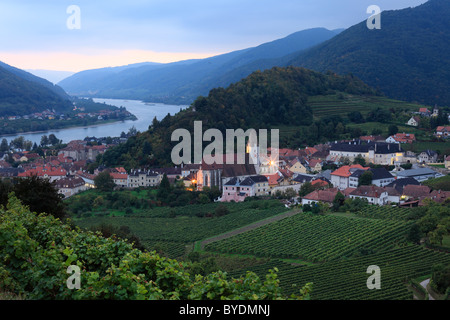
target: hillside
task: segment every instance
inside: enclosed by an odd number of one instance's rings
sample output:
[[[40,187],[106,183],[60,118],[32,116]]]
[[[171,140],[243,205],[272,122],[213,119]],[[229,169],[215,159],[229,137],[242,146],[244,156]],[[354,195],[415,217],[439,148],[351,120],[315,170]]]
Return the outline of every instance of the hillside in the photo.
[[[342,116],[335,116],[325,121],[314,121],[314,114],[309,101],[311,97],[326,96],[333,96],[339,93],[357,96],[363,99],[377,96],[377,92],[356,78],[351,76],[342,77],[332,73],[323,74],[301,68],[290,67],[286,68],[273,68],[264,72],[256,71],[246,78],[225,88],[218,88],[211,90],[208,96],[199,98],[188,108],[172,116],[168,115],[160,121],[154,120],[148,131],[130,139],[127,143],[112,149],[104,154],[101,161],[108,166],[120,164],[128,168],[134,168],[145,165],[161,165],[170,164],[170,158],[171,150],[175,143],[170,141],[171,137],[170,133],[179,128],[187,129],[193,132],[193,121],[203,121],[203,130],[210,128],[217,128],[223,132],[227,129],[269,128],[278,128],[288,126],[297,127],[297,136],[305,142],[316,141],[320,139],[335,139],[339,133],[334,129],[342,120]],[[312,125],[323,126],[323,130],[309,130]],[[313,136],[314,132],[320,132],[320,135]],[[377,107],[376,103],[373,108]]]
[[[371,86],[378,89],[391,98],[428,104],[446,106],[450,105],[450,36],[450,1],[444,0],[430,0],[424,4],[417,7],[400,10],[381,12],[381,30],[369,30],[364,21],[346,30],[335,37],[313,48],[290,57],[286,58],[285,65],[299,66],[322,72],[330,70],[339,74],[352,73]]]
[[[116,98],[139,99],[155,102],[165,102],[190,103],[200,95],[206,95],[212,89],[216,87],[225,87],[244,78],[254,71],[267,69],[277,65],[277,59],[295,52],[309,48],[333,37],[342,30],[331,31],[323,28],[316,28],[298,32],[281,39],[266,43],[256,47],[236,51],[201,60],[191,60],[165,64],[130,65],[125,67],[100,69],[83,71],[65,79],[58,84],[71,94],[86,96]]]
[[[70,97],[66,94],[62,88],[54,85],[46,80],[39,78],[24,71],[1,63],[0,66],[0,116],[7,116],[24,115],[49,109],[54,109],[57,111],[66,111],[71,109],[72,105],[70,101]]]

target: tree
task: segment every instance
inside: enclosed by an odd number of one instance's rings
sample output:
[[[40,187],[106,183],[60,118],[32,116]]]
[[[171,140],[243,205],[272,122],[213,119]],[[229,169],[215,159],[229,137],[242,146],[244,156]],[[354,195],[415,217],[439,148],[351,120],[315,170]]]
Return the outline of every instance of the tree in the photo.
[[[359,177],[359,186],[364,185],[370,185],[372,184],[373,174],[371,171],[367,170]]]
[[[60,144],[60,140],[53,134],[50,134],[48,138],[49,145],[50,143],[52,146],[56,146],[56,145]]]
[[[41,145],[43,147],[47,146],[48,144],[49,146],[49,140],[47,135],[45,135],[41,136],[40,146]]]
[[[315,188],[310,182],[306,182],[300,187],[299,194],[300,197],[303,197],[312,192],[316,189]]]
[[[1,152],[5,152],[9,151],[10,148],[7,139],[3,138],[0,145],[0,150]]]
[[[432,276],[431,281],[433,288],[435,288],[438,293],[444,294],[446,291],[450,286],[450,265],[445,265],[441,263],[433,266],[432,271]]]
[[[18,149],[22,150],[24,149],[24,145],[25,139],[23,136],[19,136],[11,141],[11,144],[14,149]]]
[[[365,166],[366,165],[366,161],[364,157],[360,154],[358,154],[355,158],[353,162],[353,164],[358,164],[362,166]]]
[[[158,188],[157,194],[157,198],[161,200],[161,201],[165,201],[167,199],[171,192],[171,186],[166,174],[164,174],[162,179]]]
[[[394,135],[398,133],[399,129],[396,125],[393,124],[389,126],[388,129],[388,135],[390,136]]]
[[[101,191],[110,192],[114,189],[115,185],[113,178],[110,176],[109,172],[105,171],[103,171],[97,175],[94,179],[95,187]]]
[[[36,176],[32,176],[24,179],[15,179],[13,190],[17,198],[21,200],[23,204],[29,206],[30,210],[34,212],[51,214],[57,218],[63,218],[65,215],[65,206],[62,200],[63,196],[59,194],[57,189],[54,184],[47,179],[43,179]]]
[[[332,207],[334,211],[338,211],[340,207],[344,204],[345,198],[345,197],[339,190],[335,197],[332,204]]]
[[[421,232],[419,227],[417,224],[413,224],[409,231],[407,238],[408,240],[416,244],[419,244],[421,237]]]

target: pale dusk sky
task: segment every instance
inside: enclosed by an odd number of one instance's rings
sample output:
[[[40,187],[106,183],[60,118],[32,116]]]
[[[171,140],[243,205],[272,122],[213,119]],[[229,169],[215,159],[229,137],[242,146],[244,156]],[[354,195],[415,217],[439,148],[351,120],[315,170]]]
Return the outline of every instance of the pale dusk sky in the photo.
[[[82,70],[142,62],[169,62],[206,57],[254,46],[281,38],[298,31],[321,26],[330,29],[347,28],[368,18],[367,8],[371,5],[378,5],[383,11],[418,6],[427,0],[276,0],[190,0],[131,0],[127,1],[107,0],[0,0],[0,61],[22,69],[40,69],[78,72]],[[79,15],[74,11],[66,10],[72,5],[79,7]],[[67,26],[71,25],[77,27],[72,29]]]

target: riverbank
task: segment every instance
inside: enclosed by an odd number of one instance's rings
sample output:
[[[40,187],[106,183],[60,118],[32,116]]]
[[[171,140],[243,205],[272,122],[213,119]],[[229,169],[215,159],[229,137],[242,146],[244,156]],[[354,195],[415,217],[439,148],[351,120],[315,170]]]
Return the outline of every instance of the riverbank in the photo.
[[[0,138],[5,138],[15,136],[34,134],[44,134],[50,131],[57,130],[71,129],[78,128],[90,128],[107,125],[115,123],[121,123],[127,121],[136,121],[138,117],[134,116],[119,120],[115,119],[103,120],[99,120],[95,121],[90,124],[78,123],[68,122],[71,120],[47,120],[50,121],[54,121],[48,128],[40,130],[18,131],[10,132],[6,133],[1,130],[8,126],[5,124],[5,120],[0,121]],[[6,120],[10,122],[15,121],[15,127],[25,128],[29,126],[22,126],[28,122],[28,125],[32,126],[36,123],[32,120]],[[39,123],[36,125],[39,126]]]
[[[65,144],[73,140],[82,140],[88,137],[115,137],[120,136],[121,132],[127,133],[133,126],[138,131],[143,132],[147,130],[152,121],[155,117],[159,120],[163,119],[168,113],[175,114],[187,106],[173,105],[167,105],[155,103],[151,103],[147,104],[141,101],[132,100],[98,99],[94,99],[94,102],[99,103],[103,107],[103,103],[120,108],[125,108],[128,112],[136,117],[136,120],[125,120],[111,119],[84,125],[82,122],[78,125],[61,128],[36,130],[24,130],[15,134],[11,134],[5,133],[0,135],[0,139],[6,138],[8,142],[22,135],[26,140],[38,143],[39,145],[42,135],[48,135],[53,134]]]

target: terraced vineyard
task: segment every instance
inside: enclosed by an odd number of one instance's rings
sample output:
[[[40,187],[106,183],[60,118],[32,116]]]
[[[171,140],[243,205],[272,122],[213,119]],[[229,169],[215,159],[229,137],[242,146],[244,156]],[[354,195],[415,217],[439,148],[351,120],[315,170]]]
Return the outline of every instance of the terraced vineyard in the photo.
[[[377,252],[393,248],[397,245],[405,243],[405,236],[411,224],[407,221],[341,217],[332,215],[318,216],[302,213],[233,237],[205,245],[205,250],[220,253],[232,253],[253,255],[263,257],[298,259],[313,262],[321,262],[334,260],[344,257],[349,257],[358,252]]]
[[[435,251],[414,245],[409,245],[399,248],[393,249],[380,253],[345,260],[328,262],[312,266],[296,266],[277,260],[273,260],[268,263],[245,269],[254,272],[261,276],[267,273],[268,269],[278,268],[280,283],[286,293],[292,293],[297,290],[295,284],[300,288],[303,283],[314,282],[312,299],[317,300],[405,300],[412,299],[412,293],[407,290],[406,283],[408,279],[430,274],[432,265],[438,263],[450,264],[450,254]],[[368,290],[366,283],[370,275],[365,272],[370,265],[376,265],[380,267],[381,275],[381,289],[375,290]],[[229,277],[235,277],[246,272],[243,270],[230,273]]]

